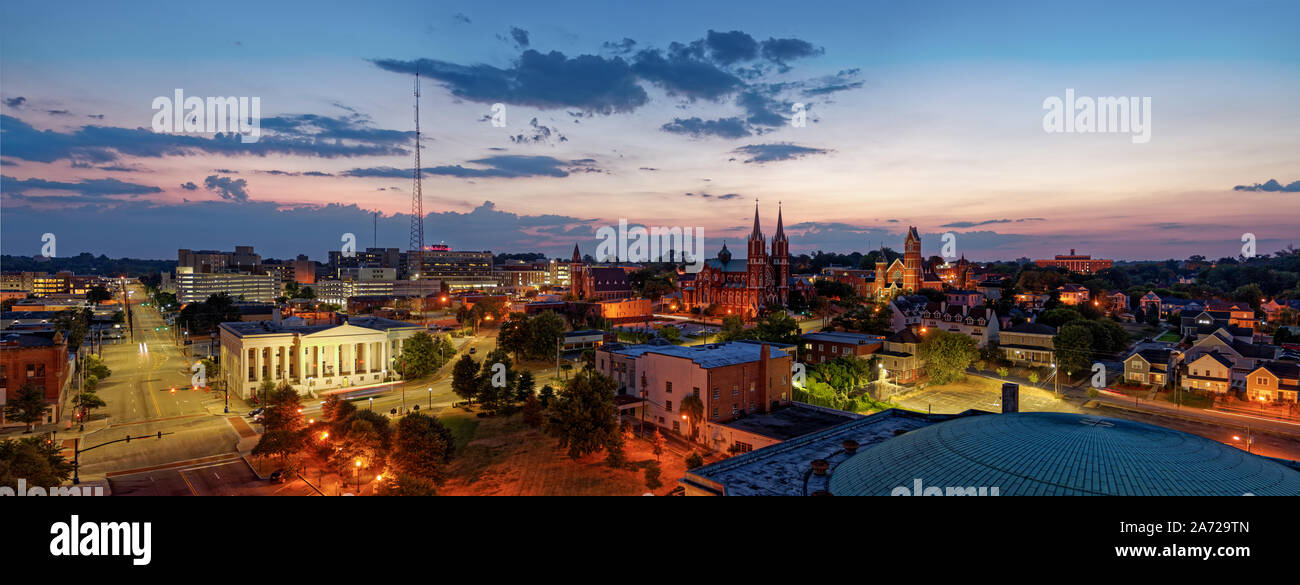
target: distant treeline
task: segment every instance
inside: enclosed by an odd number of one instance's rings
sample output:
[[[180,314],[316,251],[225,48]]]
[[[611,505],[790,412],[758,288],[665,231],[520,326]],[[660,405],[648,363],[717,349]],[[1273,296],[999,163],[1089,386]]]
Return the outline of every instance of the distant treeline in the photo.
[[[68,271],[80,275],[100,275],[138,277],[163,271],[174,271],[176,264],[176,260],[157,260],[128,258],[114,259],[104,255],[94,256],[86,251],[76,256],[48,258],[6,255],[0,256],[0,271],[25,271],[54,273]]]

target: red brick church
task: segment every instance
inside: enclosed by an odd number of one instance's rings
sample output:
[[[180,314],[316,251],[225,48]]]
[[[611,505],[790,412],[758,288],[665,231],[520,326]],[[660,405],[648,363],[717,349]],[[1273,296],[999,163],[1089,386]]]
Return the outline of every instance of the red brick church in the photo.
[[[890,297],[900,294],[911,294],[923,289],[943,290],[943,281],[923,257],[921,250],[921,239],[915,227],[909,227],[904,244],[904,254],[902,259],[895,259],[893,263],[886,265],[885,255],[883,247],[876,263],[875,278],[870,287],[871,292],[880,297]]]
[[[786,306],[789,300],[790,274],[789,241],[784,232],[782,215],[779,208],[776,229],[769,253],[765,236],[761,233],[758,207],[756,203],[752,233],[747,237],[747,257],[742,259],[733,258],[725,243],[716,258],[707,259],[698,274],[682,274],[681,285],[682,299],[686,309],[703,308],[716,304],[723,315],[735,314],[752,319],[764,308],[770,305]]]

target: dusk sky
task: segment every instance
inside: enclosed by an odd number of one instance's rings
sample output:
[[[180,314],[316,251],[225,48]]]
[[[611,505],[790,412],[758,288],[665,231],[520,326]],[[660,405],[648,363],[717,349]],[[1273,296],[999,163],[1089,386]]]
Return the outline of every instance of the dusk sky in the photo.
[[[350,231],[362,247],[373,245],[372,212],[379,211],[379,246],[407,247],[413,162],[413,70],[421,68],[425,241],[465,249],[567,255],[575,243],[593,253],[597,228],[619,222],[705,228],[711,256],[725,239],[740,256],[757,198],[770,239],[780,201],[793,253],[900,248],[907,225],[919,227],[927,255],[938,253],[942,233],[956,233],[958,252],[977,260],[1050,257],[1070,250],[1123,260],[1237,255],[1243,233],[1255,233],[1260,253],[1300,244],[1300,3],[1082,3],[1058,10],[1040,2],[692,2],[319,2],[291,9],[272,2],[90,3],[56,11],[46,2],[5,2],[0,11],[0,240],[5,255],[38,255],[43,233],[56,234],[59,257],[81,253],[175,259],[176,248],[225,249],[252,244],[264,257],[325,256]],[[187,96],[260,97],[262,138],[253,145],[209,134],[155,133],[152,102],[181,88]],[[1129,133],[1049,133],[1044,130],[1044,99],[1077,95],[1151,98],[1150,141],[1136,144]],[[493,103],[506,104],[506,127],[491,124]],[[806,104],[807,126],[791,125],[794,103]]]

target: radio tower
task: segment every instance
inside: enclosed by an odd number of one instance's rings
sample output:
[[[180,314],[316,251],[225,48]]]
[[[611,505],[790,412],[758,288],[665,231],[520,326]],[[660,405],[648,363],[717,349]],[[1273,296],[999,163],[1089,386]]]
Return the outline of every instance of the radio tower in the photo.
[[[408,273],[412,279],[418,279],[422,268],[422,253],[424,249],[424,240],[421,177],[422,171],[420,153],[420,123],[419,108],[420,86],[417,66],[414,88],[415,106],[415,160],[413,174],[414,185],[412,194],[411,209],[412,214],[408,255]]]

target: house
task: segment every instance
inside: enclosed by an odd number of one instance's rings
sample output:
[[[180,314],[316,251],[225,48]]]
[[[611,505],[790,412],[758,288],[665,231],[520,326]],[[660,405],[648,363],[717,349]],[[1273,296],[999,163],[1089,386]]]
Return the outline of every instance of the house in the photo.
[[[924,332],[929,329],[942,330],[966,335],[974,339],[979,347],[984,347],[990,342],[997,342],[1000,323],[992,308],[981,306],[972,306],[930,301],[927,297],[918,295],[904,295],[895,298],[890,304],[892,315],[892,327],[895,331],[909,328]],[[978,293],[972,291],[969,295],[959,297],[965,300],[979,297]]]
[[[1186,311],[1194,311],[1198,312],[1205,309],[1205,304],[1199,301],[1171,296],[1162,297],[1150,291],[1139,300],[1143,312],[1149,314],[1153,310],[1158,311],[1160,318],[1167,319],[1170,315]]]
[[[1050,295],[1045,293],[1022,293],[1014,296],[1015,303],[1020,307],[1028,310],[1039,309],[1043,308],[1048,300],[1050,300]]]
[[[1230,375],[1232,389],[1244,389],[1247,374],[1255,369],[1261,362],[1275,360],[1278,356],[1278,347],[1254,344],[1233,336],[1226,330],[1218,330],[1213,333],[1200,338],[1184,353],[1183,359],[1184,365],[1189,364],[1207,353],[1216,353],[1231,362]],[[1181,387],[1188,387],[1185,383]]]
[[[1070,305],[1078,305],[1087,303],[1090,299],[1090,291],[1085,287],[1075,284],[1065,284],[1056,289],[1060,300],[1063,304]]]
[[[1016,365],[1033,367],[1050,366],[1054,363],[1054,337],[1057,332],[1056,328],[1044,324],[1025,322],[1000,331],[1000,341],[998,347],[1004,358]]]
[[[1163,387],[1171,380],[1171,376],[1177,356],[1177,352],[1167,349],[1145,349],[1134,353],[1124,360],[1124,381],[1131,384],[1146,385],[1157,387]]]
[[[1295,314],[1300,313],[1300,299],[1272,299],[1261,304],[1261,310],[1265,313],[1266,319],[1270,322],[1276,322],[1289,312],[1292,316],[1288,321],[1294,323]]]
[[[1206,310],[1226,313],[1230,325],[1248,329],[1253,329],[1257,328],[1257,322],[1254,309],[1249,303],[1217,300],[1207,301]]]
[[[816,364],[831,361],[839,357],[854,357],[867,359],[883,347],[884,337],[880,336],[849,332],[824,331],[804,334],[802,338],[806,352],[805,359],[809,364]]]
[[[1239,339],[1248,343],[1254,340],[1254,328],[1244,328],[1234,324],[1234,320],[1229,311],[1221,311],[1205,310],[1194,314],[1182,313],[1180,320],[1180,335],[1185,338],[1199,339],[1219,331],[1226,332],[1230,337]]]
[[[978,283],[975,289],[979,292],[987,299],[994,301],[1000,300],[1003,288],[1002,281],[994,278],[988,278]]]
[[[1121,291],[1116,291],[1106,296],[1107,304],[1110,311],[1116,314],[1126,313],[1130,310],[1129,301],[1129,295]]]
[[[1186,390],[1200,390],[1221,394],[1225,394],[1231,389],[1233,361],[1215,350],[1198,356],[1186,362],[1181,366],[1180,375],[1181,387]]]
[[[1289,362],[1278,362],[1264,362],[1247,376],[1247,398],[1253,401],[1279,401],[1297,403],[1300,392],[1300,364]]]
[[[916,382],[921,377],[922,369],[924,362],[919,356],[918,350],[921,339],[916,333],[909,329],[904,329],[886,338],[884,342],[884,349],[877,353],[880,357],[880,365],[884,372],[884,382],[896,384],[908,384]]]

